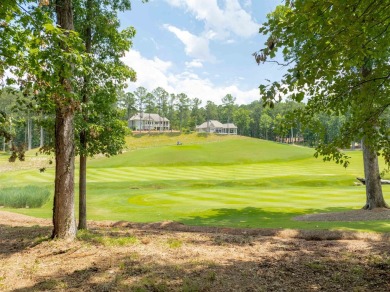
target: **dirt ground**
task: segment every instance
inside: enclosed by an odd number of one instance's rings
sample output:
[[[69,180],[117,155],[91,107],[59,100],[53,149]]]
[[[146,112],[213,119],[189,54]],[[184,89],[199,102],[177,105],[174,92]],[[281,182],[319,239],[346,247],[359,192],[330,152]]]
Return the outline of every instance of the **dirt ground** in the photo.
[[[305,231],[273,229],[247,229],[191,227],[174,222],[167,222],[148,224],[137,224],[126,222],[89,222],[90,231],[79,233],[77,241],[69,242],[48,239],[52,228],[50,220],[41,219],[0,211],[0,290],[5,291],[390,291],[390,234],[365,233],[341,231]]]

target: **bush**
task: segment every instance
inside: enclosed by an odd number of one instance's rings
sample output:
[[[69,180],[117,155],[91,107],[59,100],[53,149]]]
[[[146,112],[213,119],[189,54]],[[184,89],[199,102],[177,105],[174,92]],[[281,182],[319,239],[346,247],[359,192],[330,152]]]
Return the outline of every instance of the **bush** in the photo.
[[[15,208],[38,208],[43,206],[48,200],[50,196],[50,191],[46,188],[35,186],[27,186],[23,187],[6,188],[0,189],[0,206]]]

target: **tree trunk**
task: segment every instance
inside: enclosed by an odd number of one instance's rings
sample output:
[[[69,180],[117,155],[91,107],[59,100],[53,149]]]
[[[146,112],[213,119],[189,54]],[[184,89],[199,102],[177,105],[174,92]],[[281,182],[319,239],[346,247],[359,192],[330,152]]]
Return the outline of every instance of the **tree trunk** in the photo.
[[[78,229],[87,229],[87,214],[86,199],[87,193],[86,186],[87,164],[87,134],[85,129],[83,129],[80,134],[80,142],[81,152],[80,156],[79,177],[79,220]],[[88,0],[86,5],[87,11],[86,22],[87,20],[87,27],[85,31],[85,38],[86,52],[91,54],[92,50],[92,30],[91,26],[92,10],[92,0]],[[86,75],[84,78],[84,90],[82,98],[82,102],[85,106],[88,102],[89,100],[88,92],[89,84],[89,80]],[[83,118],[85,125],[87,124],[88,116],[87,108],[86,105],[83,109]]]
[[[376,152],[371,149],[367,144],[363,142],[363,148],[364,170],[366,186],[366,203],[362,209],[370,210],[376,208],[389,208],[384,199],[382,191],[381,181],[379,169],[378,158]]]
[[[54,204],[53,213],[53,223],[54,227],[52,235],[52,238],[74,239],[76,234],[76,229],[74,209],[74,157],[75,153],[74,138],[74,131],[73,126],[74,114],[72,110],[61,108],[56,110],[56,115],[55,134],[56,138],[55,147],[56,161],[55,184]]]
[[[78,228],[79,230],[83,229],[87,229],[87,217],[86,196],[86,180],[87,160],[87,156],[85,155],[80,155],[79,180],[79,221]],[[83,143],[83,142],[80,136],[81,141],[79,142]]]
[[[40,128],[40,147],[42,148],[44,145],[44,130],[42,126]]]
[[[72,106],[72,101],[69,101],[70,105],[65,105],[60,99],[56,104],[55,131],[55,147],[56,161],[55,184],[53,215],[53,229],[52,238],[58,238],[72,240],[76,237],[76,229],[74,209],[74,162],[75,156],[74,133],[74,110]],[[73,30],[72,0],[57,0],[56,5],[57,23],[63,30]],[[62,76],[60,71],[60,82],[66,92],[72,92],[72,87],[68,79]],[[64,45],[63,50],[68,50]]]
[[[27,123],[27,140],[28,150],[31,150],[32,148],[32,121],[30,117],[31,116],[28,116]]]

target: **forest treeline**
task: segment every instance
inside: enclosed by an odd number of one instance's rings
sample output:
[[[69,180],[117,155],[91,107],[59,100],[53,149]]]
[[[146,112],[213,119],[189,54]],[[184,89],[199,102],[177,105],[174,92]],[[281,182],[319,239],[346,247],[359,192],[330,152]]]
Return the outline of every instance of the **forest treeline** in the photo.
[[[306,104],[288,100],[278,103],[271,107],[264,106],[263,101],[259,99],[247,104],[237,104],[235,97],[229,94],[221,98],[221,104],[209,100],[204,104],[200,98],[192,98],[183,93],[177,94],[170,93],[159,87],[149,93],[144,87],[138,87],[134,92],[121,92],[117,103],[112,105],[117,111],[119,116],[123,122],[123,127],[127,127],[127,120],[138,112],[155,113],[170,120],[172,130],[188,133],[195,130],[196,125],[199,125],[208,120],[217,120],[223,123],[233,122],[238,128],[238,134],[251,137],[286,143],[298,143],[308,146],[313,147],[322,141],[329,142],[337,136],[341,127],[347,118],[343,115],[329,115],[325,113],[319,114],[313,119],[311,126],[303,126],[297,117],[304,108]],[[54,116],[37,112],[33,96],[24,96],[17,89],[3,88],[0,95],[0,106],[8,115],[10,130],[14,137],[13,141],[15,145],[29,149],[41,147],[52,144],[54,140]],[[5,139],[0,139],[0,149],[5,152],[10,149],[10,143],[5,143]],[[355,142],[359,145],[359,141],[351,141],[351,147],[355,147]],[[390,113],[388,119],[390,126]]]

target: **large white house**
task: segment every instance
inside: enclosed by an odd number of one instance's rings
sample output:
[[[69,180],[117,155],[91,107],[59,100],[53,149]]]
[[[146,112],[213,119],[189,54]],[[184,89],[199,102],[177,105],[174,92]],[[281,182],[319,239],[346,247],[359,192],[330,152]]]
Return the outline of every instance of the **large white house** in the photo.
[[[196,126],[196,131],[199,133],[215,133],[220,134],[237,135],[237,127],[233,123],[229,123],[223,124],[218,121],[214,120],[210,120],[198,126]]]
[[[157,131],[165,131],[170,129],[170,122],[168,119],[157,114],[149,113],[137,113],[128,120],[128,127],[133,130],[140,131],[150,131],[148,130]]]

